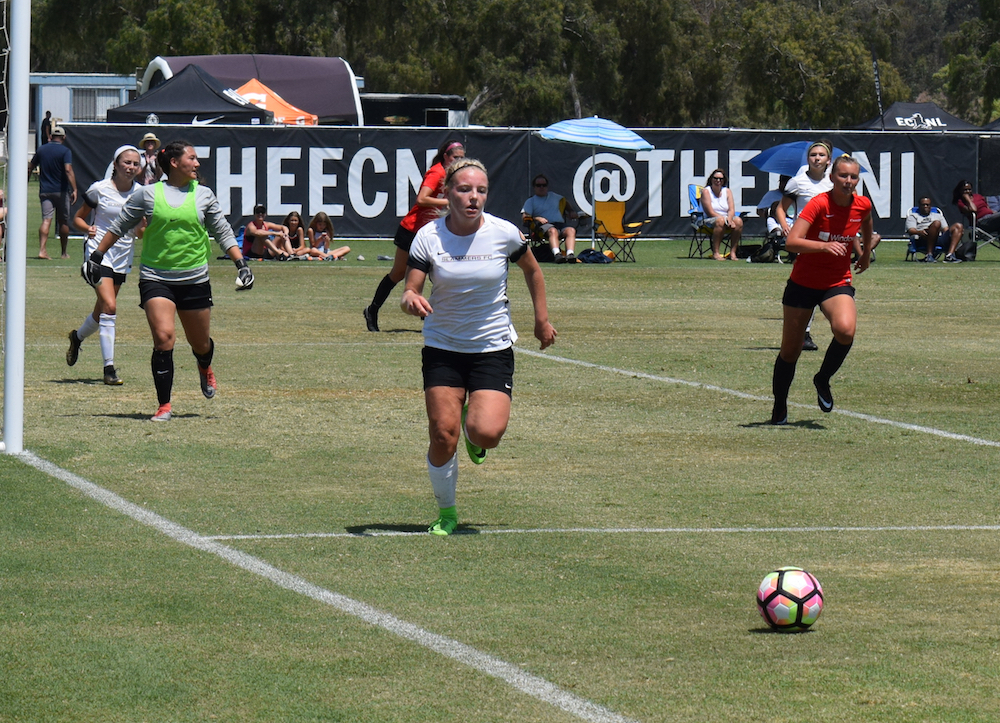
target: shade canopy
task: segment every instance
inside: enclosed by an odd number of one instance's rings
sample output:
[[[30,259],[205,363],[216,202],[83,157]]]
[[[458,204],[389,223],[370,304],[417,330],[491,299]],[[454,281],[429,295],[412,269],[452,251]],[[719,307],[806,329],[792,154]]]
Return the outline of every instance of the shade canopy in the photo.
[[[227,86],[221,83],[198,66],[189,65],[175,76],[132,102],[107,111],[107,122],[112,123],[142,123],[153,125],[172,123],[197,125],[260,124],[272,124],[273,114],[248,102]]]
[[[881,116],[877,116],[856,128],[860,129],[911,131],[916,132],[941,131],[978,131],[980,127],[965,121],[945,111],[934,103],[910,103],[898,102],[892,104]]]
[[[257,79],[252,79],[238,88],[236,92],[248,101],[260,108],[270,111],[274,114],[274,123],[289,125],[317,125],[318,119],[316,115],[302,110],[284,100],[276,93]]]
[[[237,88],[252,78],[258,79],[279,94],[286,102],[317,115],[321,124],[364,125],[356,77],[349,64],[342,58],[252,54],[177,56],[157,56],[147,67],[143,75],[142,89],[146,91],[176,74],[189,65],[198,65],[228,87]]]

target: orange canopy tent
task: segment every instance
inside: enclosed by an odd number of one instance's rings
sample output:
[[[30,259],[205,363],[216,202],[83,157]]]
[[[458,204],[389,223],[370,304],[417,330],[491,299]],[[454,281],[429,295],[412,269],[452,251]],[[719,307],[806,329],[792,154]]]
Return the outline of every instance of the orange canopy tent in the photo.
[[[262,109],[271,111],[274,115],[274,123],[293,125],[317,125],[318,121],[317,116],[293,106],[284,100],[268,87],[256,79],[251,79],[235,91],[241,96],[251,103]]]

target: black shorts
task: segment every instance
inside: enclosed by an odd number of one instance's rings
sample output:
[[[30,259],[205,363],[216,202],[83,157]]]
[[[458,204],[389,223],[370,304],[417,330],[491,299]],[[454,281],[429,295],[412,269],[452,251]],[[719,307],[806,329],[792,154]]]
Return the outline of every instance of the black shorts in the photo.
[[[122,286],[125,282],[128,275],[116,272],[111,268],[100,264],[100,274],[101,278],[112,278],[114,286]]]
[[[210,282],[206,281],[198,284],[182,284],[150,280],[139,280],[140,307],[144,308],[145,303],[149,300],[155,298],[166,298],[171,300],[178,310],[198,310],[212,307],[213,303]]]
[[[425,390],[437,386],[462,388],[470,392],[482,390],[492,390],[499,391],[511,396],[514,367],[514,355],[512,347],[497,352],[475,353],[459,353],[425,346],[422,351],[422,370]]]
[[[400,225],[397,229],[394,239],[395,246],[408,253],[417,232],[406,229]]]
[[[855,298],[855,288],[850,285],[843,285],[831,287],[827,289],[814,289],[800,285],[789,279],[783,295],[782,304],[789,307],[805,309],[813,309],[824,301],[838,295],[848,295]]]

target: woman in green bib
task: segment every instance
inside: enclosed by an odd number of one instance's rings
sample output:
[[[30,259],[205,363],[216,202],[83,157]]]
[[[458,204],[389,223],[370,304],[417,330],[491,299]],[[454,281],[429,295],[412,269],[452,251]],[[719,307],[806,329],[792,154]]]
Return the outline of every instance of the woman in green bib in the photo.
[[[173,351],[176,340],[175,316],[179,319],[197,362],[202,393],[209,400],[216,394],[216,380],[211,366],[215,345],[210,335],[212,297],[208,268],[211,251],[209,232],[238,268],[237,290],[249,290],[255,280],[238,246],[232,229],[222,212],[213,191],[197,183],[199,163],[194,147],[186,141],[176,141],[161,147],[156,161],[166,176],[166,180],[138,189],[129,199],[91,256],[83,264],[82,275],[91,283],[99,282],[100,266],[106,251],[144,218],[150,219],[143,238],[139,278],[140,306],[145,310],[153,341],[151,366],[159,407],[152,421],[168,421],[171,417],[171,395],[174,371]]]

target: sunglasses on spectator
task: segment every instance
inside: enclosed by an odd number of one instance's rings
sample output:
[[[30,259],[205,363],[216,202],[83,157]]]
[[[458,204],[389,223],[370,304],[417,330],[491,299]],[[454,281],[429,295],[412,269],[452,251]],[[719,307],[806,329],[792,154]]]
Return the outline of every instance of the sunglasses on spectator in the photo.
[[[548,184],[546,183],[534,183],[535,187],[547,187]]]
[[[711,179],[712,181],[716,181],[723,182],[725,179],[722,177],[712,177]]]

